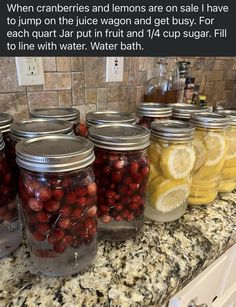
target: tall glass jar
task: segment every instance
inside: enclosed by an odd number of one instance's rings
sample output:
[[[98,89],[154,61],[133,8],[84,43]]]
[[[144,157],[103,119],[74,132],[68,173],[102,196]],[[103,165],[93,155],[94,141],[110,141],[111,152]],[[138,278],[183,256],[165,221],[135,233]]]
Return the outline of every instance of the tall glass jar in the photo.
[[[150,129],[151,125],[152,122],[156,120],[158,121],[163,120],[170,119],[172,114],[172,107],[169,105],[164,104],[160,103],[152,103],[148,102],[150,103],[140,103],[136,108],[136,114],[138,118],[137,120],[137,124],[146,128]]]
[[[121,241],[134,237],[142,229],[143,223],[143,215],[145,200],[145,195],[149,169],[149,163],[145,149],[148,147],[150,134],[148,130],[142,127],[130,124],[106,124],[89,127],[89,137],[95,146],[95,156],[94,169],[96,180],[98,187],[98,215],[99,237],[104,240]]]
[[[16,193],[15,186],[13,182],[13,175],[12,173],[4,152],[4,143],[2,134],[0,132],[0,258],[6,256],[12,252],[18,247],[21,242],[22,236],[21,227],[18,216],[17,209]]]
[[[150,173],[148,183],[148,190],[147,201],[145,209],[145,216],[152,220],[162,222],[167,222],[175,220],[181,217],[186,210],[188,197],[190,192],[190,188],[193,168],[195,163],[195,152],[192,144],[194,129],[192,125],[180,121],[168,120],[167,121],[157,122],[153,122],[151,126],[151,144],[148,149],[148,155],[150,162]]]
[[[194,114],[191,115],[190,121],[196,128],[193,143],[196,155],[196,160],[188,203],[192,205],[203,205],[210,204],[217,197],[221,175],[224,165],[226,157],[228,144],[226,134],[226,130],[229,125],[229,117],[215,113],[205,112],[206,113]]]
[[[94,174],[92,170],[91,165],[94,160],[93,146],[89,141],[83,138],[74,136],[53,135],[28,139],[20,142],[16,146],[17,162],[21,169],[20,186],[19,194],[22,202],[27,238],[31,253],[31,257],[36,268],[44,274],[56,276],[74,274],[84,269],[94,260],[96,253],[96,241],[97,225],[96,214],[97,210],[96,203],[96,185],[94,181]]]
[[[236,190],[236,111],[229,110],[225,109],[226,110],[221,110],[217,112],[219,113],[230,117],[230,125],[226,133],[228,140],[228,151],[227,153],[225,162],[221,176],[220,184],[219,188],[219,192],[232,192],[235,188]]]
[[[53,119],[57,119],[67,121],[73,124],[73,128],[74,132],[75,135],[84,136],[88,135],[87,134],[87,130],[84,128],[86,128],[84,124],[80,124],[80,111],[74,108],[69,108],[61,107],[59,108],[37,108],[30,111],[30,117],[36,118]]]
[[[207,108],[202,107],[194,105],[181,103],[179,104],[172,105],[172,118],[176,120],[179,120],[187,122],[190,120],[191,113],[192,114],[206,112],[207,110]]]

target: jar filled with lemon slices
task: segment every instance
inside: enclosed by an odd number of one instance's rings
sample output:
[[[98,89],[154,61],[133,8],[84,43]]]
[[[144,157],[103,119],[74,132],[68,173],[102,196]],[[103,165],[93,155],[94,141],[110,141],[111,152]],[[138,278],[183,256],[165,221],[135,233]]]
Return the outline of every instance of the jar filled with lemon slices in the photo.
[[[187,208],[187,202],[190,191],[192,173],[195,163],[195,152],[192,143],[194,131],[194,128],[191,124],[179,121],[170,120],[159,122],[153,122],[151,125],[151,143],[148,149],[148,154],[150,162],[150,173],[148,183],[148,196],[145,211],[145,216],[152,220],[162,222],[167,222],[175,220],[181,217]]]
[[[189,104],[180,103],[173,105],[172,106],[172,118],[176,120],[179,120],[187,122],[191,119],[190,118],[191,114],[198,113],[206,112],[206,108],[200,106]]]
[[[221,110],[217,113],[223,114],[230,117],[230,125],[226,133],[228,140],[228,151],[226,155],[226,159],[225,162],[221,176],[220,184],[219,188],[219,192],[230,192],[236,189],[236,111],[228,110]]]
[[[196,161],[194,169],[192,183],[188,203],[192,205],[204,205],[209,204],[214,201],[218,193],[221,174],[223,169],[226,157],[228,144],[226,136],[226,130],[229,125],[229,117],[216,113],[205,112],[203,113],[195,114],[191,115],[190,121],[195,127],[194,139],[193,143],[196,155]]]

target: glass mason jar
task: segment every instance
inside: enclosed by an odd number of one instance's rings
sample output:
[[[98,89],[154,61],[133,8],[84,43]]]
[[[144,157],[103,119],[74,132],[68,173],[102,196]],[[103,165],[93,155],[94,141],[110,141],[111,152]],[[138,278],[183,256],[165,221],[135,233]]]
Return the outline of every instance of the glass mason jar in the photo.
[[[219,188],[219,192],[232,192],[235,188],[236,190],[236,111],[226,110],[227,109],[218,111],[218,113],[225,115],[230,117],[230,125],[226,133],[228,141],[228,151],[226,155],[226,158],[221,177]]]
[[[187,122],[190,120],[191,113],[192,114],[206,112],[207,110],[207,108],[202,107],[194,105],[181,103],[179,104],[172,105],[172,118],[176,120],[179,120]]]
[[[149,163],[145,150],[149,145],[150,134],[148,130],[142,127],[130,124],[106,124],[89,127],[89,137],[95,146],[95,157],[94,168],[95,176],[98,187],[98,223],[99,237],[104,240],[121,241],[132,238],[142,229],[143,223],[143,212],[144,208],[146,187],[149,170]]]
[[[216,199],[218,193],[221,174],[225,162],[227,151],[227,145],[226,130],[229,125],[229,117],[212,112],[206,112],[198,114],[191,114],[190,122],[196,127],[193,143],[196,155],[196,161],[194,169],[192,182],[188,204],[195,205],[204,205],[209,204]]]
[[[94,160],[93,144],[84,138],[73,136],[53,135],[28,139],[20,142],[16,146],[17,162],[21,169],[20,187],[19,194],[23,209],[27,238],[31,253],[31,257],[35,267],[41,272],[46,275],[56,276],[73,274],[82,270],[91,264],[96,254],[96,241],[97,225],[96,214],[97,210],[96,203],[96,185],[94,181],[94,174],[92,170],[91,165]]]
[[[192,174],[195,162],[195,152],[192,144],[194,129],[194,127],[188,123],[172,120],[169,120],[161,122],[153,122],[151,126],[151,144],[148,149],[148,155],[150,162],[150,172],[148,182],[148,190],[147,201],[144,214],[148,218],[155,221],[163,222],[167,222],[175,220],[181,217],[186,210],[190,189]]]
[[[153,103],[148,102],[144,103],[140,103],[136,108],[136,114],[138,118],[137,120],[137,124],[150,129],[151,125],[152,122],[156,120],[158,121],[163,120],[170,119],[172,114],[172,107],[169,105],[164,104],[160,103]]]
[[[113,123],[122,124],[127,124],[125,123],[131,124],[135,124],[136,122],[136,118],[132,114],[127,112],[111,111],[98,111],[94,112],[90,112],[86,114],[86,123],[87,127],[89,127],[93,125],[104,124],[115,124]]]
[[[11,145],[12,141],[10,135],[10,126],[14,120],[12,116],[10,114],[6,113],[0,113],[0,132],[2,133],[4,142],[5,144],[4,152],[5,152],[7,160],[9,161],[11,167],[12,155]],[[15,155],[14,158],[15,160]]]
[[[87,136],[87,130],[85,125],[84,124],[80,124],[80,111],[74,108],[67,108],[61,107],[59,108],[37,108],[30,111],[30,117],[36,118],[53,119],[57,119],[67,121],[73,124],[73,126],[74,134],[80,136]]]
[[[17,209],[16,193],[15,186],[13,182],[13,175],[12,173],[4,152],[4,143],[2,134],[0,132],[0,258],[4,257],[12,252],[18,247],[21,242],[22,236],[21,227],[18,216]]]

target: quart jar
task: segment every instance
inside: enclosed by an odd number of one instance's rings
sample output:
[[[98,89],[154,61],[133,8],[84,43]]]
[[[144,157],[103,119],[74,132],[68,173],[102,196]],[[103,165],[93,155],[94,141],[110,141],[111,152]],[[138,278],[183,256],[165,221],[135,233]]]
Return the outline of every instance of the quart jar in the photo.
[[[179,120],[187,122],[190,120],[191,113],[192,114],[206,112],[208,108],[204,108],[199,106],[188,104],[180,103],[178,104],[172,105],[172,118],[175,120]]]
[[[10,114],[2,112],[1,114],[0,112],[0,132],[2,133],[4,142],[5,144],[4,152],[5,152],[7,160],[9,161],[11,167],[12,156],[11,145],[12,141],[10,135],[10,126],[12,123],[14,119],[13,118]],[[15,160],[15,156],[14,154],[14,158]]]
[[[137,120],[137,124],[150,129],[152,121],[158,120],[157,121],[170,119],[172,114],[172,107],[169,105],[161,103],[156,103],[147,102],[143,103],[140,103],[136,108],[136,114],[138,118]]]
[[[221,110],[217,112],[219,113],[230,117],[230,125],[226,133],[228,141],[228,151],[226,155],[226,158],[224,166],[222,171],[220,183],[219,188],[219,192],[232,192],[235,188],[236,190],[236,111],[229,110],[225,109],[226,110]]]
[[[161,122],[153,122],[151,125],[151,144],[148,149],[148,155],[150,162],[150,172],[148,182],[148,192],[146,205],[144,214],[149,219],[160,222],[169,222],[180,218],[184,213],[186,211],[192,176],[192,172],[195,164],[195,152],[192,143],[194,131],[194,127],[188,123],[172,120],[168,120]]]
[[[94,181],[94,175],[91,165],[94,160],[93,144],[84,138],[73,136],[54,135],[28,139],[20,142],[16,146],[17,162],[21,169],[20,189],[19,194],[22,202],[27,238],[31,253],[31,257],[34,265],[42,274],[56,276],[73,274],[82,270],[92,263],[96,254],[96,241],[97,225],[96,214],[97,210],[96,203],[96,185]]]
[[[196,128],[193,143],[196,155],[196,161],[194,169],[192,183],[188,203],[192,205],[204,205],[209,204],[214,201],[218,193],[221,174],[223,169],[226,157],[228,144],[226,136],[226,129],[228,128],[230,119],[227,116],[212,112],[203,112],[205,113],[193,114],[191,116],[190,121]]]
[[[131,124],[135,124],[136,122],[136,118],[132,114],[127,112],[111,111],[98,111],[94,112],[90,112],[86,114],[86,123],[87,127],[89,127],[93,125],[104,124],[115,124],[113,123],[122,124],[127,124],[125,123]]]
[[[143,225],[143,215],[145,200],[145,195],[149,169],[149,162],[146,153],[146,149],[149,145],[149,141],[150,135],[149,130],[139,126],[130,124],[106,124],[89,127],[89,138],[94,144],[96,158],[94,164],[94,168],[95,176],[98,187],[98,223],[99,237],[104,240],[121,241],[132,238],[139,233]]]
[[[88,135],[87,134],[87,130],[84,124],[80,124],[80,111],[74,108],[67,108],[61,107],[59,108],[37,108],[30,111],[30,117],[36,118],[53,119],[57,119],[67,121],[73,124],[73,128],[74,132],[75,135],[84,136]]]
[[[8,255],[12,252],[18,247],[21,242],[22,236],[21,227],[18,216],[17,209],[16,193],[15,186],[13,182],[13,175],[12,173],[4,152],[4,143],[2,134],[0,132],[0,258]]]

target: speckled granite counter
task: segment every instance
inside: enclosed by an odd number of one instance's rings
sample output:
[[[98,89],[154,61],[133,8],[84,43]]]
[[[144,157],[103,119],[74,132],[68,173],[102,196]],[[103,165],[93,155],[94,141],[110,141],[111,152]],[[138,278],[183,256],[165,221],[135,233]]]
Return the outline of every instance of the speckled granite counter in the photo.
[[[162,225],[148,221],[145,222],[144,231],[134,240],[121,243],[100,242],[96,260],[86,273],[68,278],[50,278],[36,275],[30,261],[28,249],[24,245],[15,252],[13,256],[0,260],[0,306],[8,307],[13,306],[31,307],[40,306],[46,307],[63,306],[69,307],[76,306],[159,306],[164,303],[180,289],[223,253],[227,249],[236,242],[236,194],[226,194],[217,199],[213,205],[206,207],[190,208],[179,221]]]

